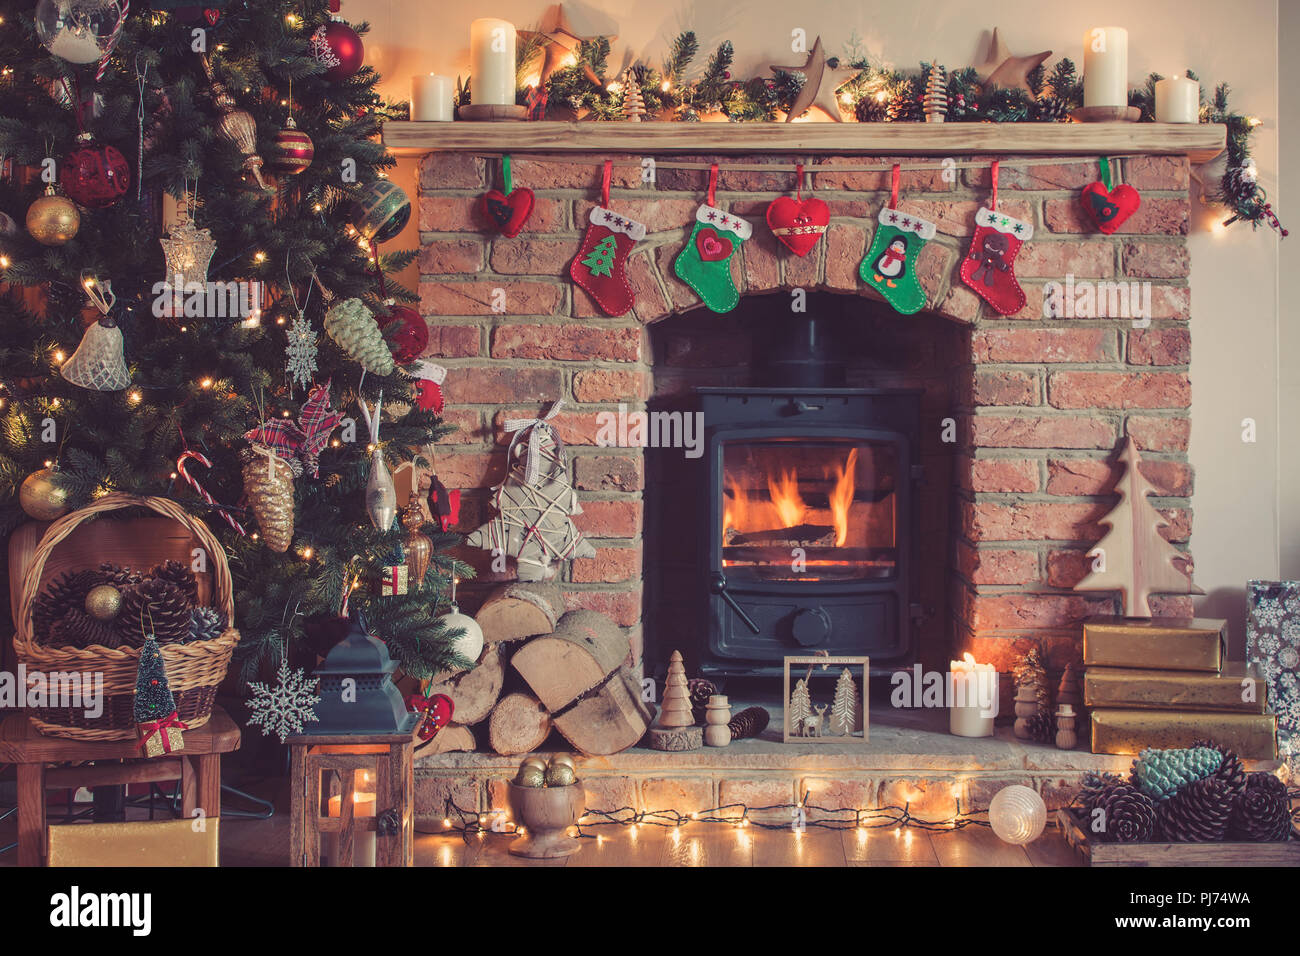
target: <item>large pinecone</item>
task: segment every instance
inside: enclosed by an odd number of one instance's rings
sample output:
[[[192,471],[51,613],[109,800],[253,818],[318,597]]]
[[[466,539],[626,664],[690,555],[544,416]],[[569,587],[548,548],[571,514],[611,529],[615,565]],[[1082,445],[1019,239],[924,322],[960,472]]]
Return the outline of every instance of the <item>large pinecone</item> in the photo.
[[[186,643],[213,640],[219,637],[224,631],[226,627],[226,619],[224,614],[214,608],[206,607],[196,607],[192,613],[189,632],[186,638]]]
[[[1159,805],[1159,829],[1161,838],[1170,842],[1216,842],[1224,840],[1235,798],[1230,785],[1212,775],[1187,784]]]
[[[714,683],[704,678],[692,678],[687,683],[691,704],[692,716],[696,725],[704,725],[707,704],[710,696],[718,694],[718,689]]]
[[[886,122],[917,122],[924,121],[924,110],[922,102],[906,94],[902,93],[891,98],[886,108],[885,117]]]
[[[1054,742],[1055,734],[1055,721],[1053,715],[1049,712],[1041,709],[1027,719],[1027,728],[1030,739],[1041,744],[1050,744]]]
[[[1247,775],[1242,791],[1236,796],[1229,819],[1229,835],[1231,839],[1256,842],[1270,842],[1288,840],[1292,828],[1290,801],[1286,785],[1272,773],[1256,772]]]
[[[1091,772],[1084,775],[1081,789],[1072,803],[1073,807],[1087,813],[1095,806],[1098,799],[1106,792],[1107,788],[1125,783],[1123,779],[1117,774],[1109,773],[1096,774]]]
[[[72,610],[84,611],[84,601],[89,590],[100,582],[98,572],[91,569],[71,572],[66,572],[53,579],[37,597],[32,606],[33,632],[37,644],[58,646],[61,642],[52,636],[53,626]]]
[[[121,610],[116,620],[117,630],[123,644],[132,647],[142,647],[148,634],[152,633],[160,645],[185,641],[190,631],[192,604],[180,587],[170,581],[159,578],[151,578],[124,593]]]
[[[860,122],[885,122],[887,111],[886,106],[873,95],[867,94],[858,99],[855,108],[856,119]]]
[[[1185,749],[1159,749],[1149,748],[1142,751],[1132,763],[1131,782],[1156,800],[1167,799],[1194,781],[1213,776],[1222,765],[1223,753],[1212,747],[1199,746]]]
[[[763,707],[750,707],[736,714],[728,724],[733,740],[756,737],[766,728],[770,720],[770,713]]]
[[[1034,120],[1042,122],[1064,122],[1069,121],[1070,106],[1067,102],[1056,97],[1043,95],[1036,100],[1032,109],[1031,114]]]
[[[196,604],[198,599],[198,589],[197,580],[190,568],[179,562],[168,560],[152,569],[149,576],[153,578],[165,580],[174,584],[184,593],[191,604]]]
[[[1156,830],[1157,818],[1157,809],[1154,801],[1139,789],[1127,783],[1117,783],[1105,787],[1095,798],[1086,824],[1090,833],[1096,832],[1097,838],[1104,842],[1127,843],[1149,842]],[[1099,831],[1092,831],[1094,820],[1098,820],[1102,826]],[[1097,809],[1103,811],[1100,817],[1094,816]]]
[[[1193,747],[1205,747],[1218,751],[1222,756],[1222,761],[1214,776],[1227,784],[1234,793],[1239,794],[1243,791],[1246,785],[1247,774],[1244,766],[1238,755],[1230,749],[1220,746],[1209,740],[1198,740],[1194,742]]]
[[[107,563],[102,563],[99,568],[100,576],[98,583],[111,585],[121,590],[132,587],[140,583],[142,576],[128,568],[121,567]]]
[[[115,649],[121,643],[111,623],[100,622],[80,608],[71,608],[51,627],[50,642],[51,646],[85,648],[95,644]]]

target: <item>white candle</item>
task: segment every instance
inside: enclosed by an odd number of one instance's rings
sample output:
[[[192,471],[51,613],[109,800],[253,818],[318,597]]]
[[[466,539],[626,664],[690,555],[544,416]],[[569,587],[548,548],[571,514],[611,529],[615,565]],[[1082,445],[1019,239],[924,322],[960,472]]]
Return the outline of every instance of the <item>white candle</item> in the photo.
[[[472,21],[470,43],[471,63],[470,80],[471,100],[474,105],[514,105],[516,96],[516,32],[513,25],[502,19],[482,18]]]
[[[412,78],[411,120],[445,122],[453,120],[453,97],[452,82],[449,77],[431,73],[427,75],[418,75]]]
[[[993,665],[977,663],[968,651],[962,661],[950,661],[949,688],[950,734],[966,737],[981,737],[992,736],[998,708],[997,672]]]
[[[1199,106],[1200,88],[1198,82],[1184,76],[1172,76],[1159,80],[1155,85],[1155,117],[1157,122],[1168,123],[1199,123]]]
[[[1127,107],[1128,43],[1127,29],[1119,27],[1099,27],[1088,31],[1084,39],[1084,107]]]
[[[354,823],[353,838],[353,867],[376,867],[377,859],[376,830],[364,830],[359,823]],[[373,818],[376,814],[376,794],[353,791],[353,818]],[[332,833],[328,842],[330,866],[339,866],[339,833]],[[328,813],[331,818],[338,818],[341,814],[341,794],[329,798]]]

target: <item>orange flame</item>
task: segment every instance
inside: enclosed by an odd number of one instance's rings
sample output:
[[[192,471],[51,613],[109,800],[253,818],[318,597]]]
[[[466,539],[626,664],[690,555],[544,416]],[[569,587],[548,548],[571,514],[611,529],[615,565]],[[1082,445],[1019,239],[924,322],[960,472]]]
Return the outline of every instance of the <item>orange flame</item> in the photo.
[[[781,523],[779,527],[792,528],[802,523],[807,509],[799,493],[797,478],[793,470],[783,470],[779,476],[768,475],[768,489],[771,502],[777,512]]]
[[[855,448],[850,451],[845,465],[836,469],[837,473],[835,486],[830,494],[829,498],[836,535],[836,546],[844,546],[848,537],[848,524],[849,510],[854,498],[855,490],[856,464],[859,451]]]

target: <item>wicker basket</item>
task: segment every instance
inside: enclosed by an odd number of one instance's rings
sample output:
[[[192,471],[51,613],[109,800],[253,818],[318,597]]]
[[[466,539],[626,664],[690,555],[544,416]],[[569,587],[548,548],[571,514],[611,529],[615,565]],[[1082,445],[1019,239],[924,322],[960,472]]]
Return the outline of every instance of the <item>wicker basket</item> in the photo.
[[[46,530],[25,573],[16,618],[14,645],[17,661],[31,671],[103,674],[103,712],[89,719],[82,708],[67,707],[31,709],[33,725],[43,734],[73,739],[97,741],[133,739],[136,735],[133,705],[140,650],[136,648],[108,648],[96,645],[85,648],[52,648],[35,643],[31,610],[39,592],[44,565],[57,545],[90,516],[131,507],[144,507],[183,525],[206,550],[214,578],[213,603],[232,623],[234,618],[232,578],[223,548],[205,524],[168,499],[109,493],[84,508],[58,519]],[[160,647],[180,719],[191,729],[204,725],[210,717],[218,686],[224,677],[241,635],[230,625],[217,639],[184,644],[174,643]]]

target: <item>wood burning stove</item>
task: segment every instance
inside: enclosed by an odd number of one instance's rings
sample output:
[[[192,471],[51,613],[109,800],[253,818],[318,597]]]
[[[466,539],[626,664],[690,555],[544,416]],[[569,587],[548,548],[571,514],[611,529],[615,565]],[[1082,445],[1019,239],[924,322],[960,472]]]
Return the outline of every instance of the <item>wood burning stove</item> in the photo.
[[[698,388],[706,439],[707,503],[704,539],[708,632],[700,663],[706,673],[737,676],[779,673],[783,656],[824,650],[833,655],[869,654],[873,664],[912,658],[911,562],[914,551],[913,486],[920,473],[914,463],[919,423],[919,391],[801,386]]]

